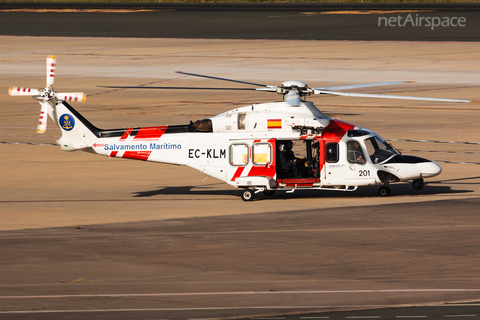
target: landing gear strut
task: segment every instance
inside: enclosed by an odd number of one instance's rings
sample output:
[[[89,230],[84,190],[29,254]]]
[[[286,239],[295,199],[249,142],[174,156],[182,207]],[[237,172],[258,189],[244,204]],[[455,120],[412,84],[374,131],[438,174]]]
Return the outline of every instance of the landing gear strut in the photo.
[[[378,189],[378,194],[383,197],[389,196],[390,192],[390,188],[386,185],[382,186]]]
[[[423,179],[416,179],[418,180],[413,180],[412,186],[414,190],[418,190],[417,191],[422,189],[424,185],[424,183]]]

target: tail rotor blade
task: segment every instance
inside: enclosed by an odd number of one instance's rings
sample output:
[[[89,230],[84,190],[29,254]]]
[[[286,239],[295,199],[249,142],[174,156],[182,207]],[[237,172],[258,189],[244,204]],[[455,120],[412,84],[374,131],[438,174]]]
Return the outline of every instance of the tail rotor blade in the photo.
[[[57,98],[60,100],[78,102],[85,102],[86,100],[86,95],[82,92],[78,92],[80,93],[56,93]]]
[[[47,125],[47,121],[48,113],[47,115],[48,108],[48,104],[47,102],[43,102],[42,104],[41,102],[41,108],[38,125],[37,126],[37,133],[42,134],[46,131]]]
[[[47,57],[47,71],[46,76],[47,74],[47,87],[53,85],[54,81],[55,72],[56,62],[56,57],[55,55],[51,55]]]
[[[34,96],[39,94],[39,92],[37,89],[20,87],[10,87],[9,90],[9,95],[14,96]]]

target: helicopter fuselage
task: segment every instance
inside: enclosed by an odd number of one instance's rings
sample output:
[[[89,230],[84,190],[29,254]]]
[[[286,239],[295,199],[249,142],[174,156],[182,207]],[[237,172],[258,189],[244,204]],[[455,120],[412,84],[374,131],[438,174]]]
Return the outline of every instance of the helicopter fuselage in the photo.
[[[434,162],[421,158],[402,155],[398,152],[373,131],[327,117],[310,102],[303,102],[297,107],[293,107],[284,102],[275,102],[251,105],[228,111],[213,117],[185,125],[145,127],[111,130],[101,130],[92,125],[70,106],[64,102],[57,104],[57,112],[51,114],[64,134],[58,142],[64,150],[87,150],[110,157],[135,159],[188,166],[250,193],[263,192],[267,194],[279,189],[294,191],[298,189],[325,189],[345,191],[354,191],[360,186],[383,184],[386,189],[390,183],[411,180],[416,181],[417,189],[422,187],[424,178],[435,176],[441,172],[441,168]],[[66,115],[71,121],[65,124]]]

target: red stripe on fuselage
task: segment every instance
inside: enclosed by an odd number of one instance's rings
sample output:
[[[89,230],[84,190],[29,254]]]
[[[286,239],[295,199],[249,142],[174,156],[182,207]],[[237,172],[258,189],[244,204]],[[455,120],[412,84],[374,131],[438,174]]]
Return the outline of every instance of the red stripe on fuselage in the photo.
[[[122,157],[125,158],[143,160],[148,160],[149,157],[152,151],[125,151]]]
[[[340,141],[347,132],[355,128],[356,127],[348,123],[338,120],[332,120],[334,119],[330,120],[329,124],[323,131],[323,138],[326,140],[332,140],[337,142]]]
[[[265,165],[259,166],[252,166],[248,174],[248,176],[268,176],[272,178],[274,177],[276,173],[276,169],[272,162],[270,165],[266,166]]]
[[[246,167],[238,167],[236,171],[231,180],[231,181],[235,181],[236,178],[240,177],[243,172],[245,168]]]
[[[169,126],[161,126],[157,127],[148,127],[140,128],[137,134],[135,135],[134,140],[159,140],[165,132],[168,127]]]
[[[133,128],[129,128],[127,129],[126,129],[124,133],[120,139],[120,141],[126,140],[130,135],[133,130]]]

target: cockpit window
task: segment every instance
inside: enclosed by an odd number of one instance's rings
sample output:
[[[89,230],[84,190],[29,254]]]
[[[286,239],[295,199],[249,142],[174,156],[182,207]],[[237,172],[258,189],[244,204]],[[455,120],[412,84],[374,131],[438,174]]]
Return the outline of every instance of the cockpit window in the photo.
[[[347,158],[348,162],[353,163],[361,164],[365,164],[365,158],[361,149],[359,142],[355,141],[348,141],[347,144]]]
[[[381,163],[389,159],[398,153],[389,145],[376,136],[366,139],[365,140],[365,145],[369,154],[371,161],[376,164]]]
[[[339,148],[338,143],[327,143],[325,149],[326,161],[329,163],[334,163],[338,162],[339,158]]]

